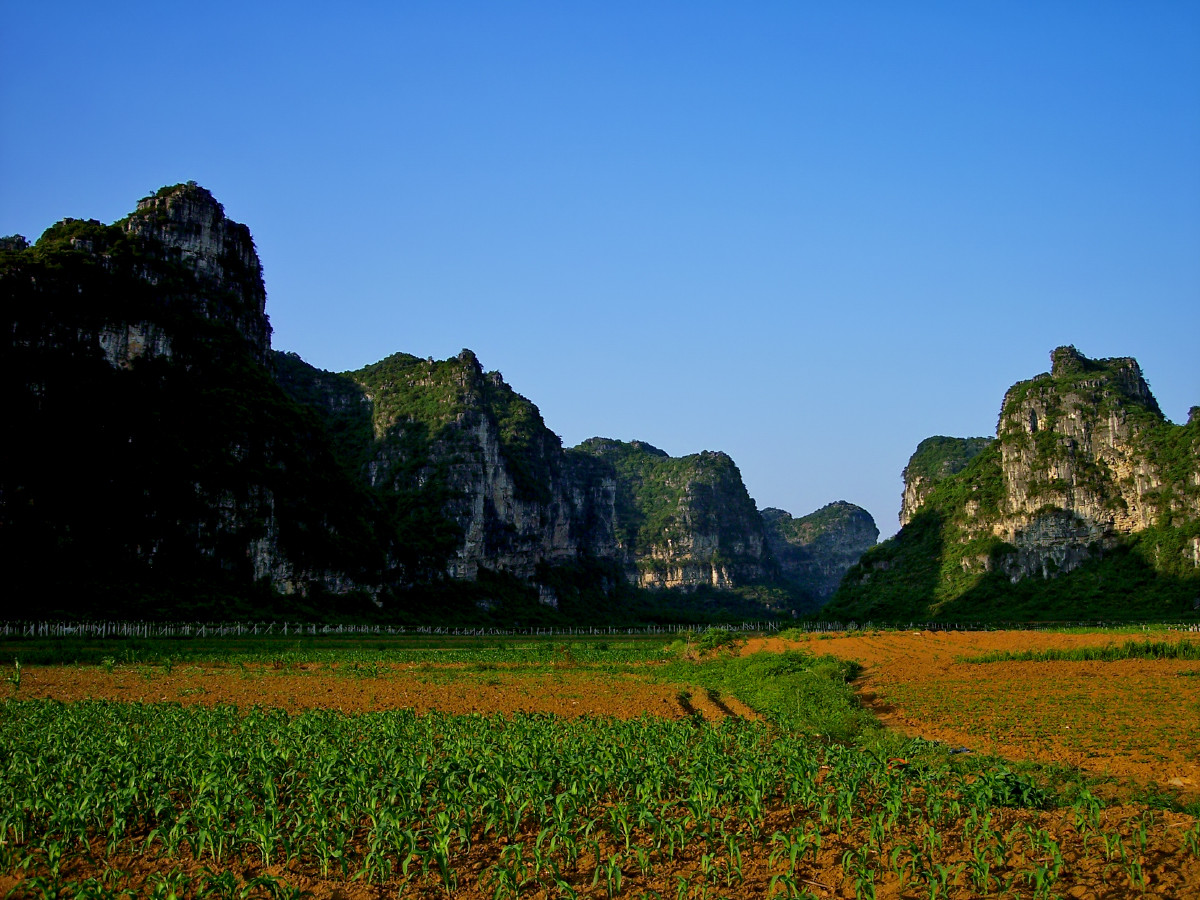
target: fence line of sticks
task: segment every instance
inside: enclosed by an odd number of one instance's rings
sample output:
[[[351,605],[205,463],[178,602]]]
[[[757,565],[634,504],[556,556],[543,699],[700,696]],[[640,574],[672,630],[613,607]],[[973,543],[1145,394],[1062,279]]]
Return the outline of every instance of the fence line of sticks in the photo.
[[[328,636],[408,636],[419,635],[500,637],[509,636],[605,636],[659,634],[668,635],[707,627],[685,624],[670,624],[635,626],[552,626],[507,628],[474,626],[408,626],[377,624],[327,624],[276,622],[226,623],[92,621],[72,622],[19,621],[0,623],[0,637],[41,638],[201,638],[266,636],[283,637]],[[774,632],[781,627],[779,622],[762,621],[723,624],[718,627],[737,632]]]
[[[740,633],[773,633],[785,628],[811,633],[849,632],[871,630],[924,631],[975,631],[1020,630],[1033,631],[1070,628],[1128,627],[1129,623],[1097,622],[1025,622],[989,623],[910,622],[906,625],[828,621],[824,622],[767,620],[708,626],[692,624],[668,624],[633,626],[549,626],[533,627],[411,626],[376,624],[331,624],[272,622],[231,623],[96,621],[0,621],[0,638],[97,638],[108,639],[187,638],[411,636],[424,635],[476,637],[561,637],[675,634],[717,627]],[[1158,627],[1182,631],[1200,631],[1199,624],[1156,623]]]

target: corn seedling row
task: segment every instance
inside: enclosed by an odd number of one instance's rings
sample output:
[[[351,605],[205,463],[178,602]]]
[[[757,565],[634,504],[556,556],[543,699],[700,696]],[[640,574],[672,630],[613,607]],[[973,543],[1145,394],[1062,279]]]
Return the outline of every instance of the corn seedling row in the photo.
[[[1066,818],[1075,826],[1052,834],[1043,823],[1053,799],[1024,777],[1003,769],[968,776],[937,760],[899,764],[847,746],[794,738],[765,723],[729,720],[716,727],[689,720],[560,719],[547,715],[455,716],[397,711],[359,715],[85,702],[73,705],[8,699],[0,709],[0,869],[29,896],[119,896],[124,889],[155,896],[294,896],[303,884],[359,881],[386,896],[576,897],[817,896],[830,878],[857,897],[875,897],[877,885],[893,883],[921,898],[985,895],[1002,890],[1020,898],[1062,895],[1087,872],[1102,866],[1140,892],[1171,866],[1196,866],[1200,829],[1152,815],[1119,819],[1082,793]],[[156,859],[167,883],[123,874],[134,857]]]

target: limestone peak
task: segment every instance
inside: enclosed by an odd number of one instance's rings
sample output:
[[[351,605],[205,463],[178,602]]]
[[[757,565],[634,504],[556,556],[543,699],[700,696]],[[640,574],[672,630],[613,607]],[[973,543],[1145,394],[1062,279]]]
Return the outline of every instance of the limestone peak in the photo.
[[[270,347],[270,326],[265,311],[266,295],[261,266],[250,231],[246,226],[228,218],[223,207],[206,188],[190,182],[165,187],[139,201],[136,210],[121,223],[128,235],[159,242],[166,251],[168,259],[184,264],[208,290],[223,298],[224,311],[209,310],[206,314],[212,316],[232,314],[239,329],[253,345],[261,359],[265,359]]]

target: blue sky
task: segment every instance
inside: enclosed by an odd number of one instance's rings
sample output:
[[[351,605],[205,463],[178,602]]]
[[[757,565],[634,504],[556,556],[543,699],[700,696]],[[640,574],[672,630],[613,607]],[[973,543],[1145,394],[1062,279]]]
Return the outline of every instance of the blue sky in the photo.
[[[717,448],[733,455],[756,502],[802,514],[841,498],[867,507],[886,536],[895,530],[904,463],[924,436],[993,434],[1004,389],[1047,369],[1052,348],[1071,342],[1088,356],[1137,356],[1167,416],[1180,423],[1200,395],[1200,3],[708,3],[704,2],[271,4],[6,3],[0,39],[0,234],[36,235],[63,216],[117,220],[160,185],[196,179],[253,231],[265,271],[275,346],[335,372],[360,367],[397,351],[442,358],[468,347],[533,402],[568,446],[594,435],[646,440],[676,455]]]

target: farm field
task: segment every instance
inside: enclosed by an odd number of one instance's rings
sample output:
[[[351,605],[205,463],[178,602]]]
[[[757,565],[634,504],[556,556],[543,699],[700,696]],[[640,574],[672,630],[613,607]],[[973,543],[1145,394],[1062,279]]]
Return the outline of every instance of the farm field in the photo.
[[[456,667],[413,667],[383,665],[368,676],[348,670],[296,667],[298,672],[249,667],[236,674],[225,667],[191,666],[168,675],[62,669],[33,670],[24,676],[23,696],[70,702],[88,699],[106,699],[143,703],[175,702],[186,706],[257,705],[293,712],[317,708],[352,713],[408,708],[419,714],[436,710],[454,715],[483,714],[546,713],[564,717],[601,716],[628,719],[648,714],[676,720],[697,713],[710,722],[733,716],[749,719],[759,718],[756,712],[733,696],[714,703],[703,691],[683,698],[679,688],[632,674],[598,674],[585,671],[556,671],[534,678],[527,673],[496,670],[485,676]]]
[[[890,729],[1001,757],[1080,768],[1092,774],[1125,777],[1140,785],[1153,785],[1200,800],[1200,633],[1009,632],[1002,632],[864,632],[824,639],[814,636],[798,643],[758,640],[749,649],[777,650],[797,645],[858,662],[864,668],[856,683],[861,696]],[[1039,656],[1121,644],[1130,639],[1162,642],[1191,641],[1198,652],[1192,659],[1055,660],[971,661],[983,657],[1024,652]]]
[[[1127,634],[881,633],[751,640],[739,647],[718,635],[692,641],[530,642],[466,648],[241,651],[208,661],[154,650],[102,657],[99,664],[12,667],[0,713],[0,893],[18,897],[307,897],[352,900],[389,897],[899,898],[1200,896],[1200,824],[1190,791],[1196,760],[1195,660],[965,662],[981,654],[1119,644]],[[1090,710],[1065,723],[1072,680],[1092,683]],[[889,730],[859,708],[856,689],[880,712]],[[1082,727],[1105,716],[1116,725],[1106,745],[1103,729]]]

